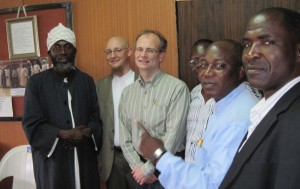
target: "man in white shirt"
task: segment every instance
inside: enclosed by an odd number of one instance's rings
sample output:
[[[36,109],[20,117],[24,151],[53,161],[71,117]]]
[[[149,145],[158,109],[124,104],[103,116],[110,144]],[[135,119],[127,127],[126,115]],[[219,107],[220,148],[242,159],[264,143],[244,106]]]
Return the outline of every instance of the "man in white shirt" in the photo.
[[[203,92],[201,84],[199,84],[193,88],[190,95],[191,98],[187,120],[187,134],[186,138],[185,161],[188,162],[193,162],[194,160],[195,148],[196,144],[195,140],[198,140],[193,136],[197,135],[203,131],[204,125],[206,125],[208,118],[212,111],[212,108],[215,103],[216,102],[212,99],[208,102],[210,98]],[[204,55],[208,47],[213,41],[206,39],[199,39],[192,46],[189,64],[191,71],[197,75],[198,82],[200,78],[198,75],[198,69],[201,62],[200,60]]]
[[[131,170],[124,156],[120,147],[119,136],[119,128],[118,109],[120,97],[122,92],[125,87],[134,82],[137,76],[130,68],[130,57],[132,53],[132,50],[129,46],[127,40],[119,36],[114,36],[109,39],[106,46],[105,54],[109,65],[111,66],[112,74],[101,79],[96,82],[96,87],[98,96],[98,100],[100,108],[100,114],[103,119],[103,145],[100,154],[100,173],[101,181],[106,183],[106,187],[109,189],[120,189],[118,188],[129,189],[134,188],[134,180],[131,174]]]

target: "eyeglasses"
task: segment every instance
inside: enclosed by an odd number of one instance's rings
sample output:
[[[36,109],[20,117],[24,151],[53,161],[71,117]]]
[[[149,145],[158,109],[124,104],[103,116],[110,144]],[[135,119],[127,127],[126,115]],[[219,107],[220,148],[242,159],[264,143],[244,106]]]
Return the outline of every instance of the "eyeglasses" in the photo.
[[[195,58],[190,60],[189,63],[192,67],[193,66],[197,65],[200,61],[201,60],[197,57]]]
[[[111,55],[113,53],[118,56],[119,54],[120,56],[120,53],[124,50],[129,49],[127,48],[114,48],[113,50],[109,49],[107,49],[104,51],[107,56]]]
[[[222,61],[211,64],[206,61],[207,60],[201,59],[199,62],[199,64],[197,66],[198,71],[202,71],[210,69],[210,70],[217,71],[221,71],[225,70],[228,65],[227,63]]]
[[[152,48],[146,48],[145,50],[141,47],[139,47],[135,49],[135,52],[139,54],[143,53],[145,51],[146,54],[149,55],[153,55],[158,52],[160,51],[158,50],[156,50]]]

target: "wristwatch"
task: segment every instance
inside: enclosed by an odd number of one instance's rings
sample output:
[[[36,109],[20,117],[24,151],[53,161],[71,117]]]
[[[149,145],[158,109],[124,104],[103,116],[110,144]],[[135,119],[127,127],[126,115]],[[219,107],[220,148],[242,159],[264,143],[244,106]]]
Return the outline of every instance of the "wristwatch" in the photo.
[[[154,165],[155,165],[155,161],[161,157],[166,151],[164,148],[158,148],[158,150],[157,148],[150,159],[151,163]]]

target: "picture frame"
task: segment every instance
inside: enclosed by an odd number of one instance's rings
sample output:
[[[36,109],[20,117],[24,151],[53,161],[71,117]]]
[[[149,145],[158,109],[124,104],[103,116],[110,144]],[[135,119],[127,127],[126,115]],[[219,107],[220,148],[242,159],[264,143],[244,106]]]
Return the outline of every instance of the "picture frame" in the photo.
[[[30,57],[39,57],[40,55],[39,39],[38,35],[37,16],[26,16],[28,17],[14,18],[6,19],[6,23],[7,39],[8,45],[9,59],[25,58]]]
[[[38,20],[38,29],[39,45],[40,57],[23,57],[24,55],[21,55],[22,57],[13,59],[10,59],[9,54],[9,49],[7,40],[9,32],[6,32],[6,20],[9,19],[16,18],[19,11],[19,7],[0,9],[0,40],[1,44],[0,53],[0,61],[4,61],[2,65],[10,65],[11,62],[16,62],[17,65],[19,60],[32,60],[39,59],[44,57],[48,57],[48,52],[46,44],[47,35],[51,28],[58,25],[58,23],[62,23],[67,27],[73,30],[73,8],[72,2],[68,1],[66,2],[50,3],[44,4],[26,5],[26,9],[27,17],[30,16],[36,15]],[[13,117],[0,117],[0,121],[22,121],[24,102],[24,96],[12,96],[13,113]],[[24,18],[25,14],[20,13],[20,17]],[[50,67],[52,66],[51,62],[48,58],[49,66]],[[22,88],[12,88],[15,89],[24,89]],[[1,62],[0,67],[1,68]]]

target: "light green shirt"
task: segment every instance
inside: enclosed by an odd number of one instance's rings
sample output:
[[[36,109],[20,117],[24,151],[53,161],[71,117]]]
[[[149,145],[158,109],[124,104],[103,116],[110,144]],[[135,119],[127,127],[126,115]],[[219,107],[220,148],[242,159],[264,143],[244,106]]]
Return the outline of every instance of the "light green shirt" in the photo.
[[[122,94],[119,106],[120,136],[120,142],[123,153],[129,164],[132,169],[140,165],[143,172],[147,177],[154,172],[154,166],[148,161],[144,164],[140,159],[139,152],[139,148],[141,133],[136,124],[137,120],[144,126],[151,136],[158,138],[162,140],[166,149],[172,153],[183,150],[186,131],[186,121],[190,99],[189,90],[184,82],[172,76],[166,74],[161,71],[159,71],[151,80],[146,83],[140,78],[132,84],[125,88]]]

